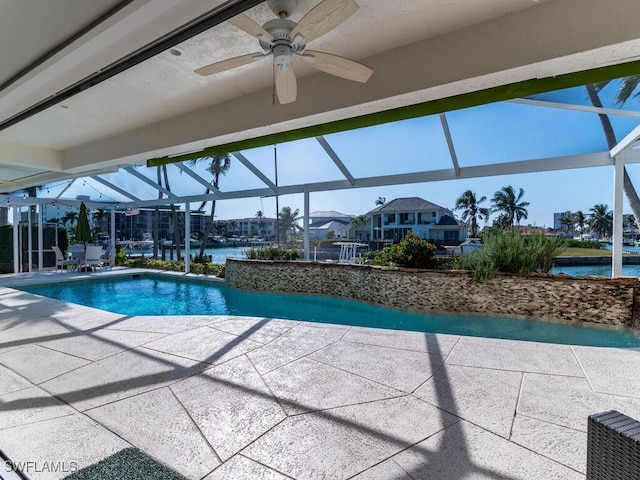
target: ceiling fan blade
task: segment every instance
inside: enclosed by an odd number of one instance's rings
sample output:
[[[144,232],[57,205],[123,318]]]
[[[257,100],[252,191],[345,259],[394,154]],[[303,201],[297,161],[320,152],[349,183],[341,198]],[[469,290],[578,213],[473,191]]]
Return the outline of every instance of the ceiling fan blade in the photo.
[[[205,66],[195,70],[195,73],[203,76],[207,76],[218,73],[251,63],[256,60],[263,58],[265,55],[259,52],[257,52],[228,59]]]
[[[350,80],[363,83],[367,82],[374,70],[367,66],[349,59],[328,53],[306,50],[302,56],[304,60],[310,63],[310,65],[320,70],[333,75]]]
[[[262,35],[266,37],[270,42],[273,38],[271,34],[261,26],[245,14],[240,14],[228,20],[230,23],[239,29],[244,31],[252,36],[257,37]]]
[[[287,70],[283,70],[281,65],[276,65],[275,72],[275,85],[278,99],[280,104],[285,104],[295,102],[297,95],[297,83],[294,70],[291,64],[289,64]]]
[[[324,0],[305,15],[291,31],[290,37],[294,38],[298,33],[303,35],[305,39],[305,43],[308,43],[333,29],[345,21],[360,8],[354,0]]]

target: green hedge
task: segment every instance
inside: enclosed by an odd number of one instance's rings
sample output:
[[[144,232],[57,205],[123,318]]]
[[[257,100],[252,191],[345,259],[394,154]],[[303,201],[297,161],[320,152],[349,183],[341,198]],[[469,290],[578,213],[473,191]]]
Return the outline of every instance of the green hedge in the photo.
[[[52,252],[47,252],[55,243],[55,236],[57,230],[58,240],[58,244],[62,250],[67,250],[69,243],[69,239],[66,227],[58,227],[51,225],[45,225],[43,228],[43,248],[45,251],[43,255],[43,267],[51,267],[55,266],[55,254]],[[14,273],[13,252],[13,225],[0,225],[0,273]],[[20,234],[22,255],[21,261],[23,271],[28,270],[28,225],[22,225]],[[32,228],[33,262],[34,268],[37,268],[38,256],[37,248],[38,244],[38,228],[35,224]]]

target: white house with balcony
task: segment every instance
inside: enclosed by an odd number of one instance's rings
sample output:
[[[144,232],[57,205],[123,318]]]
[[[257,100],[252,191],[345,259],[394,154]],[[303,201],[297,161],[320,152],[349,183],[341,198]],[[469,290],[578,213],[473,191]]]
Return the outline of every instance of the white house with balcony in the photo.
[[[447,242],[463,242],[467,236],[467,225],[456,220],[451,210],[445,208],[418,197],[408,197],[395,199],[379,206],[367,213],[370,220],[370,233],[373,240],[383,241],[388,240],[396,242],[402,240],[410,231],[425,240],[442,243]]]

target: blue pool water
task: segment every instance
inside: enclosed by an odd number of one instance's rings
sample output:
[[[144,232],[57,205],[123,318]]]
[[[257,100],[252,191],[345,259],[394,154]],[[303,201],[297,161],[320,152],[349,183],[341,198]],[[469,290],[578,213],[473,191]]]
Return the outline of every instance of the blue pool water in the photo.
[[[18,287],[24,291],[126,315],[233,315],[288,319],[414,331],[580,345],[620,347],[640,347],[640,338],[633,333],[523,320],[472,316],[419,314],[378,307],[359,302],[320,296],[271,294],[250,292],[233,289],[223,284],[153,276],[138,276],[121,278],[24,287]]]
[[[573,276],[604,276],[611,277],[612,269],[611,265],[586,265],[582,266],[574,266],[554,267],[550,273],[564,273]],[[622,271],[622,275],[640,277],[640,265],[623,265]]]

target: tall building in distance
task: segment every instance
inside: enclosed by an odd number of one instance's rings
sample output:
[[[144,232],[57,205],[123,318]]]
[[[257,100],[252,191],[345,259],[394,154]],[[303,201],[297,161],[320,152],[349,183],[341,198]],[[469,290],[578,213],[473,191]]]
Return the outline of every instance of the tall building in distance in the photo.
[[[554,213],[554,217],[553,228],[556,230],[561,230],[566,229],[566,226],[562,223],[562,219],[568,217],[573,213],[569,211],[564,211],[566,212],[560,212]]]

